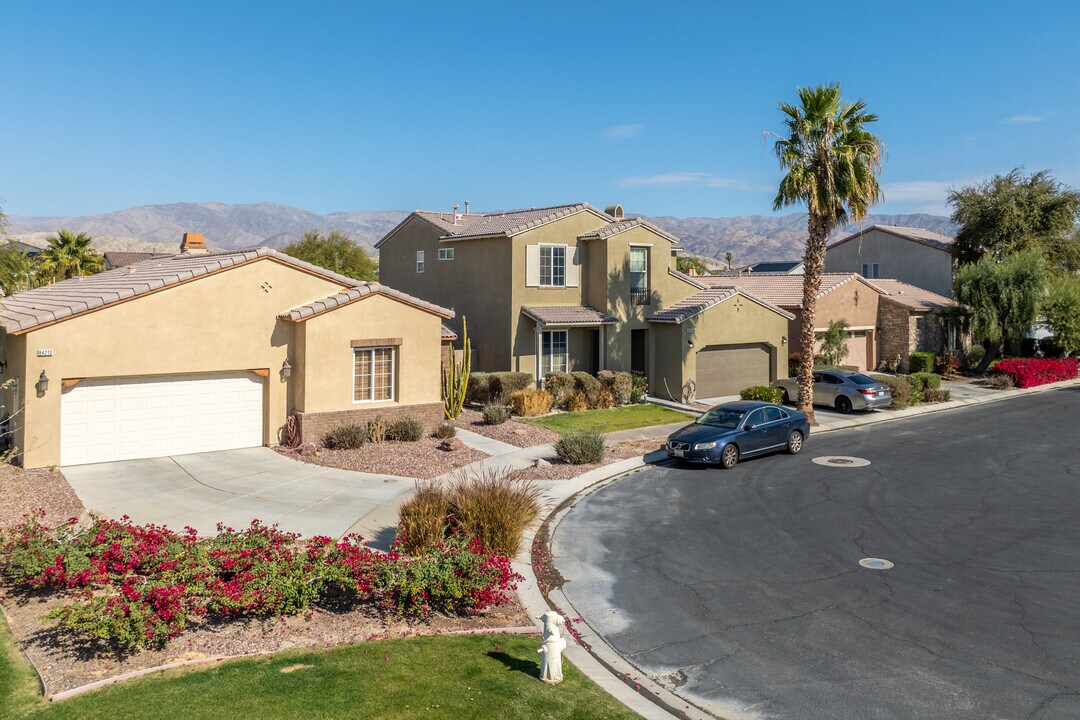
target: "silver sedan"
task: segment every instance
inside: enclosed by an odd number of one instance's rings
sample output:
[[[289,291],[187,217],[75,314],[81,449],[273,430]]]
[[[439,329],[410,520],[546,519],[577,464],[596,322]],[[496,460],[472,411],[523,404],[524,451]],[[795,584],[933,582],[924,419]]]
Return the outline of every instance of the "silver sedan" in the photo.
[[[889,387],[861,373],[841,370],[822,370],[814,372],[814,404],[829,406],[842,413],[847,413],[854,409],[867,410],[890,406],[892,399]],[[783,402],[788,403],[799,398],[797,378],[788,378],[772,382],[773,387],[780,387],[783,391]]]

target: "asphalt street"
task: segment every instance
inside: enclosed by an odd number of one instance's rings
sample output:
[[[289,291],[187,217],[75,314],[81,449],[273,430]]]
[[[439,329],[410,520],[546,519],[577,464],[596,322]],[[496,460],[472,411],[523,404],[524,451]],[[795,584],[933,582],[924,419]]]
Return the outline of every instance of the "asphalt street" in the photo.
[[[553,536],[555,562],[567,581],[562,589],[578,613],[625,659],[704,709],[724,718],[993,718],[1053,720],[1080,716],[1080,388],[1070,388],[959,410],[810,437],[804,453],[745,460],[732,470],[651,466],[583,497],[558,526]],[[869,466],[821,466],[811,459],[831,455],[869,459]],[[889,570],[867,569],[858,561],[878,557],[896,564]]]

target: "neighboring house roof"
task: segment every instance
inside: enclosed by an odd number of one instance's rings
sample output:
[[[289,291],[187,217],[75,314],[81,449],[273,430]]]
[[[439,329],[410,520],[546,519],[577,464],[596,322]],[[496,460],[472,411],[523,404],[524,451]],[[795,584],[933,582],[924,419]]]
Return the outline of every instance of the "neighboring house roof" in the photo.
[[[294,322],[299,322],[352,303],[373,295],[384,295],[446,318],[453,317],[455,313],[450,310],[380,284],[376,282],[358,283],[358,285],[333,295],[280,314],[279,318]]]
[[[455,340],[459,338],[455,331],[444,323],[441,326],[441,336],[442,340]]]
[[[898,226],[875,225],[833,242],[828,247],[833,248],[863,235],[871,231],[876,230],[909,240],[937,249],[950,252],[955,238],[921,228]]]
[[[895,279],[873,279],[866,282],[881,289],[889,299],[917,311],[943,311],[957,306],[956,302],[949,298],[925,289]]]
[[[106,251],[103,255],[108,266],[112,269],[118,268],[152,259],[170,257],[171,255],[148,252]]]
[[[611,217],[586,203],[580,203],[540,208],[533,208],[485,213],[449,213],[417,210],[407,217],[374,245],[378,249],[407,222],[413,217],[418,217],[432,225],[442,233],[439,239],[454,240],[495,237],[510,237],[563,218],[582,212],[590,212],[598,217],[612,221]]]
[[[0,299],[0,328],[9,333],[20,333],[161,290],[262,258],[269,258],[338,283],[343,287],[358,287],[366,284],[264,247],[220,253],[182,254],[153,259],[97,274],[69,279]],[[383,294],[390,294],[388,288],[382,288]],[[440,308],[439,314],[451,313]]]
[[[646,317],[649,322],[674,323],[678,324],[690,319],[716,305],[737,296],[744,297],[783,316],[789,320],[794,319],[794,315],[787,311],[737,287],[711,287]]]
[[[707,286],[698,281],[698,279],[703,276],[691,276],[672,268],[669,265],[668,270],[668,274],[677,278],[699,289],[703,289]]]
[[[44,243],[44,247],[39,245],[33,244],[15,239],[10,239],[0,243],[2,247],[12,246],[18,251],[26,254],[32,257],[41,253],[48,243]]]
[[[802,270],[803,261],[771,261],[769,262],[760,262],[749,266],[748,269],[754,273],[779,273],[788,274]]]
[[[640,218],[631,218],[610,223],[580,235],[584,239],[605,239],[629,230],[639,227],[643,227],[668,240],[675,244],[679,244],[679,239],[654,225]]]
[[[524,306],[520,309],[528,317],[543,325],[576,325],[589,326],[615,324],[616,319],[587,306]]]
[[[802,308],[804,275],[772,275],[752,274],[735,276],[703,276],[696,279],[708,287],[714,288],[737,287],[768,302],[784,308]],[[824,273],[820,290],[817,295],[818,299],[851,282],[863,281],[862,277],[854,273]],[[866,283],[873,289],[884,294],[882,290]]]

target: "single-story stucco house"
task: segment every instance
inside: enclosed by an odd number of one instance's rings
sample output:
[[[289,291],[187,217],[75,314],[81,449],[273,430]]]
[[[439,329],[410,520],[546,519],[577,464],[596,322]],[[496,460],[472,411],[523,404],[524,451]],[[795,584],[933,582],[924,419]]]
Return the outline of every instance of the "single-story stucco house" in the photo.
[[[94,275],[67,280],[3,298],[0,303],[0,380],[5,382],[2,398],[12,439],[26,468],[92,463],[276,444],[289,415],[296,415],[304,441],[318,441],[326,430],[339,423],[414,415],[430,427],[442,420],[440,369],[443,343],[452,336],[442,325],[454,312],[376,283],[360,282],[266,248],[208,254],[201,235],[190,233],[178,255],[151,259]]]

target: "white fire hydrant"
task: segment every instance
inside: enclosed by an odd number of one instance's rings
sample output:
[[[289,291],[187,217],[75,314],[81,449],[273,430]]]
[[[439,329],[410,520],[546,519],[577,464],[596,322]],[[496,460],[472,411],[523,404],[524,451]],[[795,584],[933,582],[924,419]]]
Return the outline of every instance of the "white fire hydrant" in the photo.
[[[536,618],[542,621],[544,626],[542,646],[538,651],[541,656],[540,678],[543,682],[553,684],[563,681],[562,664],[562,654],[568,644],[562,636],[560,628],[566,624],[563,618],[559,613],[549,610]]]

